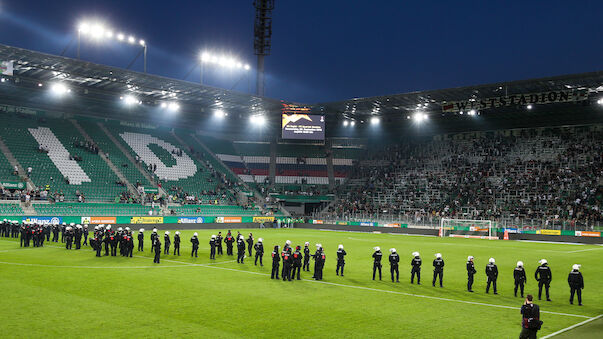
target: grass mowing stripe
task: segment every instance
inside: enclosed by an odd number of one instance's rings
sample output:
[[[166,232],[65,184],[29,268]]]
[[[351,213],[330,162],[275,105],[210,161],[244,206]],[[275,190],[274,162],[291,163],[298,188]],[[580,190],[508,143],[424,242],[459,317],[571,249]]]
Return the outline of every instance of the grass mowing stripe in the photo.
[[[557,335],[573,329],[577,327],[581,326],[590,322],[598,319],[602,317],[603,315],[603,314],[602,314],[595,317],[590,318],[584,321],[565,328],[558,331],[550,334],[541,338],[541,339],[545,339],[550,338]]]

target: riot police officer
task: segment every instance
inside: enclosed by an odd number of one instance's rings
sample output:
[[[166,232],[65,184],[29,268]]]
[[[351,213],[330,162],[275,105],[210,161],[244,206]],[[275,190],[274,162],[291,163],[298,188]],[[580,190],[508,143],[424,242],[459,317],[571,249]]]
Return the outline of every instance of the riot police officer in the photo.
[[[245,253],[245,240],[243,235],[240,235],[237,241],[237,249],[238,251],[237,262],[244,263]]]
[[[178,231],[175,232],[174,241],[174,255],[176,255],[180,256],[180,241],[181,243],[180,232]]]
[[[420,277],[422,261],[419,252],[413,252],[412,255],[413,255],[413,259],[411,261],[411,283],[412,285],[414,280],[415,274],[417,277],[417,284],[420,285]]]
[[[252,250],[254,243],[254,238],[251,232],[250,232],[248,238],[246,239],[248,251],[249,258],[250,257],[252,256]]]
[[[517,297],[518,286],[520,289],[522,299],[524,296],[524,285],[526,282],[526,276],[522,261],[518,261],[513,273],[514,279],[514,296]]]
[[[399,282],[399,256],[397,253],[395,248],[391,248],[390,251],[389,259],[390,267],[391,279],[393,283],[394,281],[394,272],[396,277],[396,282]]]
[[[271,254],[272,260],[272,264],[271,279],[279,279],[279,263],[280,261],[279,246],[275,244],[273,252]]]
[[[492,283],[493,286],[493,290],[495,295],[498,294],[497,291],[497,281],[498,271],[497,266],[495,263],[495,259],[490,257],[489,262],[486,266],[485,272],[487,276],[487,282],[486,293],[489,293],[489,290]]]
[[[191,257],[198,257],[198,253],[199,243],[198,234],[196,231],[191,238],[190,242],[192,243],[192,248]]]
[[[475,270],[474,263],[474,257],[472,256],[468,256],[466,267],[468,276],[467,291],[469,292],[473,292],[472,287],[474,280],[474,275],[475,275],[477,271]]]
[[[322,280],[323,272],[324,265],[326,260],[326,255],[325,255],[321,244],[316,244],[317,249],[313,257],[315,261],[314,272],[314,277],[312,277],[316,280]]]
[[[164,254],[169,255],[170,253],[170,248],[171,242],[170,237],[170,233],[169,231],[165,231],[164,238]]]
[[[139,231],[137,238],[138,238],[138,248],[137,248],[139,252],[143,251],[144,245],[144,229],[142,228],[140,228]]]
[[[577,264],[574,264],[571,271],[568,276],[568,283],[570,287],[570,304],[573,304],[574,294],[578,294],[577,295],[579,306],[582,306],[582,297],[581,292],[584,287],[584,283],[582,273],[581,275],[580,269],[581,265]]]
[[[345,257],[347,254],[345,250],[344,249],[343,244],[339,244],[338,247],[337,254],[337,258],[336,275],[339,275],[339,271],[341,268],[341,276],[343,277],[344,275]]]
[[[210,250],[210,259],[215,259],[216,251],[216,235],[211,235],[210,242],[209,240]]]
[[[432,286],[436,287],[435,286],[437,278],[439,277],[440,288],[441,287],[443,287],[443,273],[444,261],[442,257],[441,253],[436,253],[438,254],[435,254],[436,259],[434,259],[433,264],[434,269],[433,276]]]
[[[226,243],[227,249],[227,255],[232,256],[233,254],[233,244],[235,241],[235,240],[230,231],[231,230],[229,230],[224,241]]]
[[[158,236],[156,238],[155,236],[154,244],[153,242],[152,246],[154,250],[154,263],[160,263],[161,247],[161,243]]]
[[[220,231],[219,233],[218,231],[218,235],[216,236],[217,254],[222,255],[223,255],[223,249],[222,244],[223,238]]]
[[[257,243],[254,245],[255,253],[255,264],[257,267],[258,260],[259,258],[260,266],[263,266],[263,262],[262,262],[264,251],[263,243],[263,239],[261,238],[259,238]]]
[[[285,280],[291,281],[291,274],[292,258],[292,254],[290,250],[290,248],[284,248],[281,254],[283,265],[282,277],[283,281],[287,281]]]
[[[550,268],[548,267],[548,263],[546,259],[542,259],[539,261],[540,265],[535,272],[535,278],[538,282],[539,293],[538,296],[539,300],[541,300],[543,287],[545,288],[547,301],[551,301],[550,297],[549,292],[550,283],[552,279],[552,274]]]
[[[375,280],[376,271],[378,270],[379,272],[379,280],[383,279],[382,278],[382,266],[381,262],[382,256],[383,255],[380,249],[380,247],[374,247],[375,252],[374,252],[372,256],[374,261],[373,266],[373,280]]]
[[[300,276],[300,272],[302,267],[302,259],[303,255],[301,252],[301,248],[300,246],[296,246],[296,248],[292,255],[292,267],[291,278],[294,279],[297,273],[297,280],[301,280]]]
[[[303,260],[303,265],[302,269],[306,271],[310,271],[310,263],[309,265],[311,255],[310,252],[309,246],[309,242],[305,242],[305,246],[303,251],[304,255]]]

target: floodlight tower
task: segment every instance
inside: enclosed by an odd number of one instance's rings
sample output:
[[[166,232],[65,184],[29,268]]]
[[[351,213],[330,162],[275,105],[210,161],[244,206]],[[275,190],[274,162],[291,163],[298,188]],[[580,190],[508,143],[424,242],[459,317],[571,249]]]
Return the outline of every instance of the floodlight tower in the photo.
[[[264,96],[264,57],[270,54],[271,45],[272,23],[272,11],[274,8],[274,0],[254,0],[254,6],[256,10],[254,26],[254,47],[255,53],[258,57],[257,63],[256,94],[259,96]]]

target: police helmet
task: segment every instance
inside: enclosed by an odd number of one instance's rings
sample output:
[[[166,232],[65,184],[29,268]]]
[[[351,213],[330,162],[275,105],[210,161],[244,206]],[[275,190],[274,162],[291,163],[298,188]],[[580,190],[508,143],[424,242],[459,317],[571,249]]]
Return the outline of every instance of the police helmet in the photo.
[[[411,254],[415,257],[419,257],[420,256],[419,252],[414,252]]]
[[[374,247],[375,252],[376,251],[380,251],[380,247],[379,246],[375,246],[377,247]]]
[[[339,244],[338,247],[338,249],[343,249],[344,248],[343,244]]]
[[[199,236],[198,235],[198,233],[196,232],[192,235],[195,237]]]
[[[178,231],[175,232],[176,235],[180,235],[180,232]]]
[[[517,267],[523,267],[523,265],[524,265],[522,261],[518,261],[517,263]]]
[[[171,233],[169,231],[165,231],[165,235],[169,235]]]
[[[580,269],[581,265],[579,264],[574,264],[572,267],[572,269],[577,271],[578,270]]]
[[[442,254],[440,253],[436,253],[435,256],[437,259],[441,259],[442,258]]]
[[[144,228],[140,228],[139,231],[141,233],[145,232],[144,231]]]
[[[474,259],[474,257],[472,256],[468,256],[467,260],[469,261]]]
[[[262,237],[261,239],[260,237],[258,240],[259,243],[262,243],[263,241]]]
[[[489,258],[489,263],[494,264],[495,263],[495,259],[493,258]]]
[[[215,239],[216,237],[216,235],[211,235],[211,239]]]
[[[396,253],[396,249],[395,248],[391,248],[390,251],[392,253]]]
[[[542,265],[543,265],[548,263],[546,259],[542,259],[538,262]]]

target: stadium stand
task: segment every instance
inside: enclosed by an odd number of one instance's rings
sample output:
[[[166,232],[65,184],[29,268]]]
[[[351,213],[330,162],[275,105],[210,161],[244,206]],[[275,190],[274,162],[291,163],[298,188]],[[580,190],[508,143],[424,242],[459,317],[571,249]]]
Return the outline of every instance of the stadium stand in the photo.
[[[256,216],[261,215],[260,210],[253,208],[247,208],[239,206],[215,205],[185,205],[181,206],[170,206],[170,212],[175,215],[194,216]]]
[[[25,213],[24,212],[20,205],[13,203],[0,203],[0,215],[22,215]]]
[[[125,189],[118,184],[118,178],[100,157],[95,146],[86,142],[84,137],[78,133],[69,121],[49,118],[37,119],[28,116],[8,114],[3,114],[2,118],[5,123],[0,128],[1,137],[24,169],[32,168],[30,178],[39,187],[34,194],[54,199],[62,196],[64,201],[112,201]]]
[[[276,165],[275,184],[300,184],[323,185],[328,185],[329,181],[327,167],[326,151],[324,146],[312,145],[277,144],[276,151]]]
[[[158,214],[159,209],[148,206],[132,204],[119,204],[97,203],[87,203],[83,204],[77,203],[34,204],[32,205],[38,215],[59,216],[122,216],[139,215],[143,216],[148,215],[150,210],[153,210],[153,214]]]
[[[603,174],[603,124],[574,127],[523,129],[465,133],[437,136],[429,140],[410,140],[394,144],[371,152],[354,171],[353,176],[339,200],[329,207],[327,215],[335,217],[368,216],[391,216],[416,220],[435,217],[444,217],[502,220],[537,219],[540,224],[558,223],[563,221],[588,223],[602,220],[600,208],[603,201],[603,190],[600,184]]]

